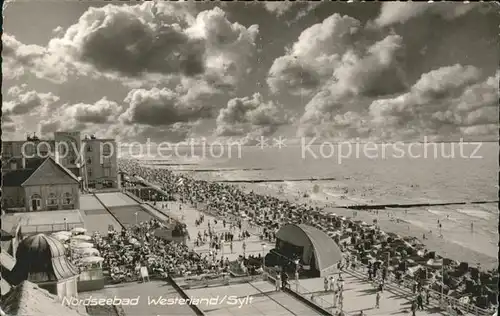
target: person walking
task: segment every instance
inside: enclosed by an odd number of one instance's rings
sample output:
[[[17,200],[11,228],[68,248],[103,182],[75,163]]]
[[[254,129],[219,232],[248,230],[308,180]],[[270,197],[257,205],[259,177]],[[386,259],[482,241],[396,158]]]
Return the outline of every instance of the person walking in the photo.
[[[288,276],[286,272],[282,271],[281,279],[282,281],[282,289],[284,290],[288,284]]]
[[[416,300],[413,300],[411,306],[411,308],[412,316],[416,316],[417,305],[415,301]]]
[[[335,280],[333,275],[330,275],[328,281],[329,290],[331,291],[334,290],[334,280]]]
[[[423,300],[422,293],[419,293],[417,297],[417,308],[421,310],[424,310],[423,304]]]
[[[377,308],[377,310],[380,306],[380,293],[378,290],[376,294],[376,299],[375,308]]]
[[[280,291],[281,281],[281,277],[279,273],[278,273],[275,280],[276,291]]]

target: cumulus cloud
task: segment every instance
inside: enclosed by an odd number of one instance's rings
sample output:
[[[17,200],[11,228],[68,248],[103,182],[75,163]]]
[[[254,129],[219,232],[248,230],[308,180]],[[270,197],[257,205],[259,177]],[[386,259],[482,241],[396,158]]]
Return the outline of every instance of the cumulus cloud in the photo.
[[[124,100],[128,105],[128,109],[120,116],[120,120],[126,124],[141,124],[153,126],[169,126],[181,122],[186,122],[195,121],[201,118],[211,117],[211,107],[201,102],[187,102],[186,97],[180,95],[175,91],[165,88],[162,89],[154,88],[150,90],[142,89],[132,89]]]
[[[42,120],[39,125],[39,132],[42,136],[47,135],[51,135],[55,132],[59,130],[61,126],[61,122],[57,120]]]
[[[281,107],[271,101],[265,102],[260,93],[255,93],[252,97],[234,98],[230,100],[225,108],[221,109],[216,121],[217,123],[216,135],[221,136],[243,136],[251,134],[257,136],[270,135],[274,133],[278,127],[288,122],[288,118]]]
[[[183,123],[179,122],[168,126],[152,126],[139,124],[131,125],[114,125],[106,130],[100,129],[96,129],[95,133],[104,137],[111,137],[115,138],[122,143],[129,144],[136,142],[144,143],[149,142],[157,144],[163,142],[180,142],[186,140],[191,134],[193,129],[197,124],[197,122],[193,122]]]
[[[80,131],[87,134],[97,134],[102,135],[104,130],[105,131],[116,125],[119,116],[123,111],[123,106],[104,97],[94,103],[87,103],[65,104],[53,108],[41,114],[37,129],[41,135],[51,135],[58,130],[75,131]]]
[[[44,47],[37,45],[26,45],[18,41],[14,36],[7,34],[3,34],[2,37],[3,48],[2,53],[2,74],[5,79],[15,79],[30,72],[38,78],[43,78],[58,83],[64,82],[72,71],[72,67],[64,62],[62,58],[57,55],[53,54]]]
[[[90,8],[82,15],[77,23],[69,27],[63,37],[52,39],[49,44],[49,49],[57,55],[66,56],[69,60],[78,62],[80,70],[86,72],[99,71],[118,78],[122,76],[138,78],[148,74],[157,74],[167,76],[182,76],[193,77],[206,74],[223,82],[232,84],[243,74],[247,72],[250,66],[249,59],[255,49],[254,42],[259,29],[255,24],[247,28],[237,23],[229,22],[224,11],[218,8],[202,12],[195,16],[184,6],[163,2],[158,4],[147,3],[131,6],[108,5],[100,8]]]
[[[288,26],[299,21],[301,19],[305,17],[322,3],[321,1],[316,2],[310,1],[294,1],[296,2],[288,1],[276,1],[274,2],[263,2],[265,9],[269,12],[273,14],[277,17],[281,17],[290,12],[297,11],[291,9],[298,8],[299,9],[294,18],[286,22]],[[260,2],[254,2],[260,4]]]
[[[453,19],[464,15],[476,7],[476,4],[470,3],[432,3],[400,2],[383,2],[379,16],[374,21],[374,25],[381,27],[387,26],[399,23],[404,23],[411,19],[424,14],[427,13],[438,15],[446,19]]]
[[[298,133],[303,136],[312,136],[328,125],[335,115],[348,111],[348,106],[359,104],[361,99],[372,98],[389,95],[403,91],[408,88],[405,75],[400,66],[402,39],[399,35],[393,34],[380,38],[380,34],[365,29],[359,21],[351,17],[334,14],[322,22],[314,25],[303,31],[291,48],[287,50],[286,54],[276,59],[270,69],[267,81],[272,92],[278,94],[302,95],[309,98],[303,115],[300,120]]]
[[[380,138],[394,138],[422,136],[422,135],[447,137],[487,135],[498,131],[498,75],[483,79],[479,70],[472,66],[456,65],[443,67],[422,75],[420,79],[413,85],[409,92],[397,96],[393,98],[376,100],[369,107],[371,121],[378,131]]]
[[[52,30],[52,33],[57,36],[60,36],[64,34],[64,28],[62,26],[58,26]]]
[[[11,97],[11,100],[3,102],[3,111],[11,115],[18,115],[33,114],[37,111],[43,108],[47,109],[60,99],[59,97],[51,93],[41,93],[33,90],[29,91],[26,91],[26,86],[16,86],[12,87],[8,90],[7,95]]]
[[[367,139],[372,137],[373,129],[369,122],[369,120],[365,114],[358,113],[358,112],[349,111],[342,114],[333,115],[314,126],[303,126],[300,128],[307,128],[307,133],[305,130],[303,135],[320,135],[329,139],[341,141],[346,141],[358,139]]]
[[[1,124],[3,133],[12,133],[16,131],[16,124],[12,119],[10,116],[5,113],[2,113]]]
[[[80,123],[84,123],[103,124],[113,122],[121,112],[121,108],[116,102],[108,100],[104,97],[95,103],[91,104],[80,103],[68,106],[64,109],[64,116],[71,119],[75,120]]]
[[[264,6],[267,11],[274,14],[279,17],[280,16],[281,16],[292,8],[294,4],[294,2],[286,1],[278,1],[274,2],[264,2]]]
[[[354,43],[361,26],[359,21],[351,17],[334,14],[326,19],[321,23],[316,24],[303,31],[297,40],[290,49],[288,49],[285,55],[280,57],[275,60],[269,71],[267,82],[271,90],[275,93],[286,92],[294,94],[308,92],[312,91],[330,78],[336,66],[343,55],[353,48]]]

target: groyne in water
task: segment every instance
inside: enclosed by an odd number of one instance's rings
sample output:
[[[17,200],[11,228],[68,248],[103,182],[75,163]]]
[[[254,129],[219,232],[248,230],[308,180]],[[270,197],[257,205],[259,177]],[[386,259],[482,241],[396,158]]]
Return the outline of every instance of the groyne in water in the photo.
[[[322,181],[331,181],[336,180],[336,178],[330,177],[327,177],[323,178],[315,178],[283,179],[266,179],[244,180],[217,180],[214,182],[223,183],[273,183],[292,182],[300,182],[307,181],[311,182]]]
[[[426,207],[439,206],[458,205],[481,204],[493,203],[497,203],[500,201],[483,201],[461,202],[456,202],[434,203],[426,203],[404,204],[385,204],[365,205],[367,204],[360,205],[338,206],[334,206],[337,208],[351,209],[360,210],[381,210],[387,208],[407,208]]]
[[[258,171],[271,170],[273,169],[259,168],[229,168],[225,169],[176,169],[171,171],[176,172],[222,172],[241,171]]]
[[[140,163],[146,166],[196,166],[199,164],[191,163],[178,163],[160,162],[148,161],[144,161]]]

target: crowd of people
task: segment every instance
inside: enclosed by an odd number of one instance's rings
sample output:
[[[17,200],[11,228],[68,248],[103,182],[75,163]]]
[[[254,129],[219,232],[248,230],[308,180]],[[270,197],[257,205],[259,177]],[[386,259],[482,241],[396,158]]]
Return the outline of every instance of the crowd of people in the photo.
[[[305,223],[321,229],[328,233],[346,253],[350,253],[351,265],[359,260],[364,267],[370,262],[374,265],[384,264],[388,269],[368,269],[373,274],[378,275],[383,271],[397,281],[401,282],[410,280],[429,288],[466,299],[470,302],[484,308],[489,308],[497,304],[496,293],[498,279],[496,271],[482,271],[465,263],[460,263],[441,257],[433,252],[428,252],[418,240],[380,231],[376,226],[322,212],[321,208],[293,202],[270,195],[263,195],[252,192],[247,192],[236,186],[228,184],[198,180],[166,169],[155,169],[145,166],[134,160],[120,160],[119,165],[120,170],[131,176],[139,177],[157,185],[169,194],[169,198],[194,205],[199,209],[222,218],[246,218],[251,225],[262,227],[261,238],[272,240],[280,226],[287,223]]]
[[[160,228],[162,224],[154,218],[149,221],[142,222],[120,232],[112,231],[104,238],[98,234],[94,234],[93,239],[95,245],[104,259],[103,269],[108,270],[112,279],[116,282],[130,281],[139,279],[141,266],[147,268],[148,273],[157,276],[185,276],[193,274],[218,273],[222,271],[226,265],[212,257],[206,255],[202,256],[189,249],[188,245],[167,241],[154,235],[155,229]]]

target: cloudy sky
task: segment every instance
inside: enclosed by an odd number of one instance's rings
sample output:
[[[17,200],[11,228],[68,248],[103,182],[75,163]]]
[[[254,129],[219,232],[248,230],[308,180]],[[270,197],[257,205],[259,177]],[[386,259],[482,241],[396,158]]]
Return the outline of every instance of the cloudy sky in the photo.
[[[102,137],[114,137],[122,141],[179,141],[193,137],[228,137],[251,140],[261,136],[318,136],[341,140],[365,139],[393,141],[421,139],[425,136],[443,140],[470,139],[498,139],[498,13],[489,4],[416,3],[204,3],[136,3],[127,4],[86,1],[12,1],[4,7],[2,128],[4,139],[23,139],[27,133],[50,136],[56,130],[77,130]]]

